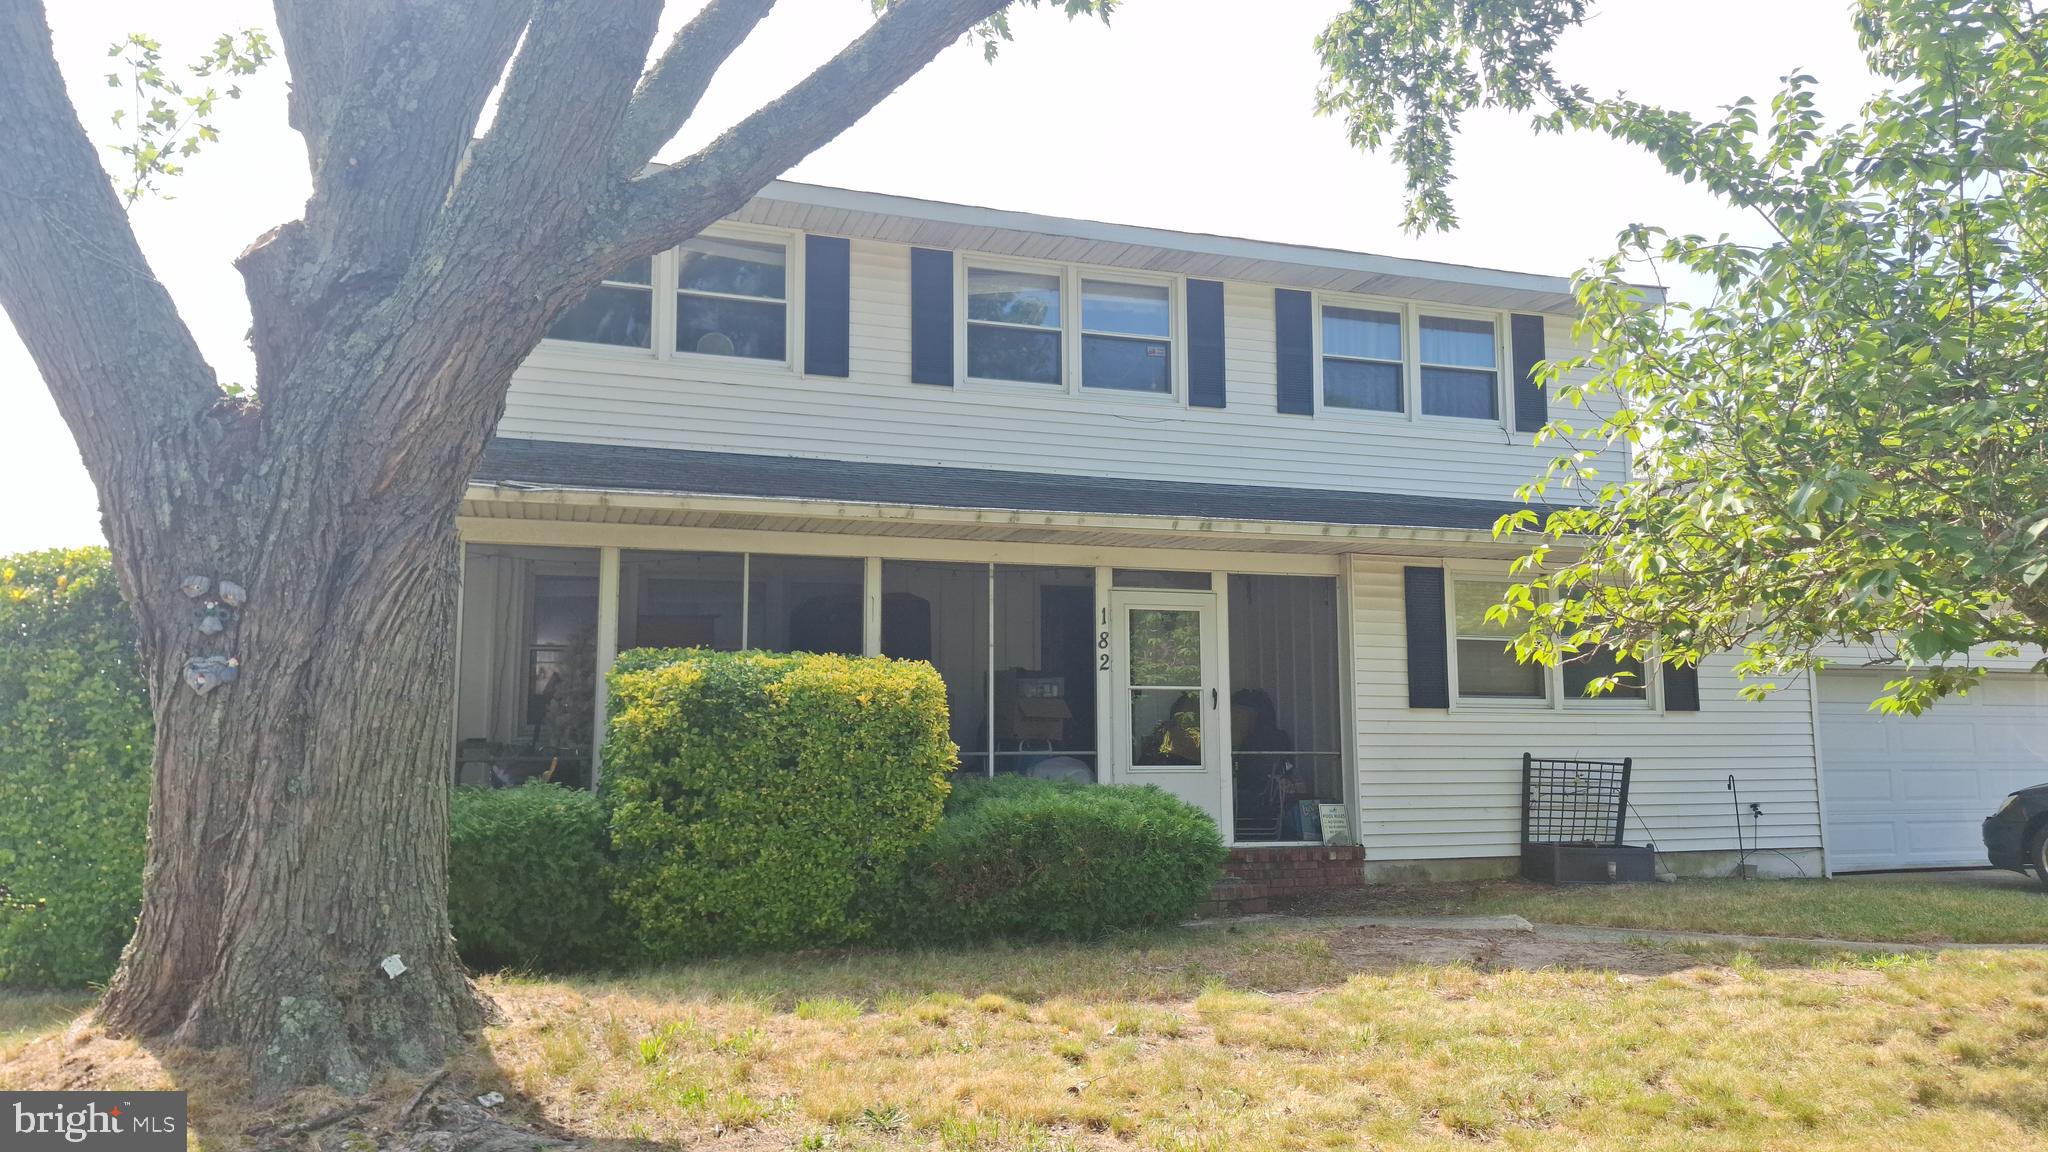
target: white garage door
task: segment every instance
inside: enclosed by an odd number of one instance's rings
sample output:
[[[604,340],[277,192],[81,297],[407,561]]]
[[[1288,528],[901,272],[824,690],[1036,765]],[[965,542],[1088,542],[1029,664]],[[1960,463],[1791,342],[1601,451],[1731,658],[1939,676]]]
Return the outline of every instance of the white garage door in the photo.
[[[1834,871],[1985,865],[1980,823],[2016,788],[2048,782],[2048,677],[2025,674],[1993,674],[1967,696],[1946,699],[1919,717],[1882,715],[1869,711],[1888,674],[1829,672],[1821,675],[1821,746],[1828,863]]]

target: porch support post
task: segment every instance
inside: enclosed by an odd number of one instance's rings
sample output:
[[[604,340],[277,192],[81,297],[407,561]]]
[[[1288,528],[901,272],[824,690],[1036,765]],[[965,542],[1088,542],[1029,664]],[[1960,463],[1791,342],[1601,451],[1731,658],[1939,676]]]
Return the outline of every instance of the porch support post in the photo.
[[[1115,750],[1114,673],[1104,666],[1100,656],[1112,650],[1110,601],[1114,570],[1108,566],[1097,566],[1094,570],[1095,630],[1096,642],[1094,660],[1097,669],[1093,682],[1096,704],[1096,783],[1121,783],[1115,768],[1121,753]]]
[[[863,654],[870,657],[882,655],[882,559],[878,556],[864,557],[863,632]]]
[[[597,624],[595,642],[595,682],[591,785],[595,786],[602,768],[600,757],[606,729],[608,710],[608,677],[616,660],[618,649],[620,602],[620,549],[614,545],[599,548]]]

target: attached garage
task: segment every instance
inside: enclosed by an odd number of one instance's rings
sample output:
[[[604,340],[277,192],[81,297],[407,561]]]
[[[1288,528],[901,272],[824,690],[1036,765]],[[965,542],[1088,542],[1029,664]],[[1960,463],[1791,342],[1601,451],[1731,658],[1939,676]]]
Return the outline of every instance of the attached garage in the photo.
[[[1947,699],[1919,717],[1884,715],[1869,710],[1889,673],[1829,672],[1820,675],[1819,725],[1827,862],[1835,872],[1984,865],[1986,861],[1979,825],[2015,789],[2048,781],[2048,677],[2023,673],[1994,673],[1967,696]]]

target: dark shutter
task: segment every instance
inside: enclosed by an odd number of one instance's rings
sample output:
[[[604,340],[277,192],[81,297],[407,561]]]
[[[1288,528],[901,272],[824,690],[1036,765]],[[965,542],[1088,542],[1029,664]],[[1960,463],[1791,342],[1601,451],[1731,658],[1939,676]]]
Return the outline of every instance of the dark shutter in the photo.
[[[1544,317],[1537,315],[1515,314],[1511,318],[1511,334],[1514,382],[1515,429],[1524,432],[1537,432],[1548,422],[1547,391],[1533,378],[1536,365],[1545,359]]]
[[[1442,568],[1408,567],[1404,569],[1404,589],[1409,701],[1410,708],[1449,708],[1448,640],[1445,612],[1445,574]]]
[[[911,380],[916,383],[949,386],[954,383],[953,256],[949,251],[920,248],[911,249]]]
[[[1700,708],[1699,686],[1697,665],[1682,665],[1666,663],[1662,668],[1664,709],[1668,712],[1698,712]]]
[[[1186,282],[1186,300],[1188,335],[1189,402],[1191,406],[1222,408],[1226,405],[1225,355],[1223,284],[1216,281],[1191,279]]]
[[[808,234],[805,238],[804,293],[804,372],[813,375],[845,377],[849,375],[850,314],[850,242],[844,238]]]
[[[1310,292],[1297,290],[1275,289],[1275,319],[1277,387],[1277,411],[1287,414],[1313,414],[1313,322]]]

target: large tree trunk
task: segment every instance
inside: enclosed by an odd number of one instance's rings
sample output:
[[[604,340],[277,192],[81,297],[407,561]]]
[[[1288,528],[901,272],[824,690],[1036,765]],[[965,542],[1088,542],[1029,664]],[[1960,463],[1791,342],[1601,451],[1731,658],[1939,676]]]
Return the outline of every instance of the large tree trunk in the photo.
[[[225,394],[141,251],[64,89],[39,0],[0,1],[0,211],[0,296],[68,424],[97,487],[119,577],[138,622],[157,731],[142,917],[99,1012],[104,1025],[124,1033],[243,1051],[259,1092],[315,1081],[360,1090],[378,1065],[423,1069],[440,1060],[485,1013],[454,952],[445,907],[458,504],[518,366],[554,317],[615,266],[683,242],[842,130],[1006,0],[894,0],[872,27],[802,82],[678,165],[649,173],[650,156],[681,128],[713,74],[773,0],[709,0],[641,81],[663,0],[277,0],[279,33],[292,68],[291,121],[307,139],[313,190],[304,216],[270,231],[237,261],[248,282],[260,404]],[[475,132],[491,91],[501,94],[488,132]]]
[[[182,567],[121,568],[142,626],[157,729],[146,896],[138,929],[100,1011],[103,1023],[121,1032],[245,1050],[259,1092],[315,1080],[360,1090],[376,1065],[430,1068],[481,1018],[482,1008],[454,952],[444,905],[457,551],[451,507],[338,510],[265,491],[245,509],[200,507],[174,515],[168,533],[222,547],[184,547],[167,540],[160,551],[191,557]],[[202,693],[186,681],[193,660],[235,657],[233,683]],[[222,597],[223,581],[244,590],[239,610]],[[156,527],[109,523],[117,538]],[[292,455],[313,461],[330,455],[309,444]],[[381,965],[394,955],[404,969],[394,977]],[[201,630],[209,616],[225,625],[218,633]]]

